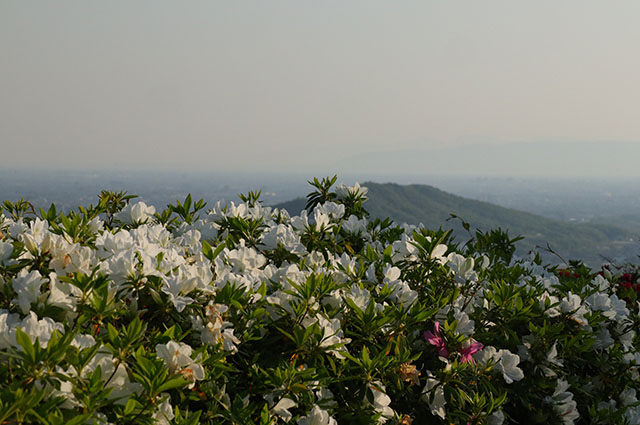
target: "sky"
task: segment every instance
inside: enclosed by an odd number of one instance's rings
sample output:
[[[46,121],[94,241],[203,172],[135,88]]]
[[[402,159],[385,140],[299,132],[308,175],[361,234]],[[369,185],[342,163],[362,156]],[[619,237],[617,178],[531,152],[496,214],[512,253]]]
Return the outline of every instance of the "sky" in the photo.
[[[491,156],[475,164],[479,173],[500,169],[500,145],[512,149],[539,143],[542,150],[559,143],[625,142],[640,149],[640,57],[637,46],[640,39],[640,3],[635,0],[494,1],[354,1],[126,1],[6,1],[0,3],[0,167],[143,169],[242,171],[314,171],[334,167],[342,171],[362,155],[393,153],[393,168],[403,169],[401,152],[428,160],[429,153],[490,146]],[[508,172],[539,170],[543,175],[545,166],[522,157]],[[570,163],[580,163],[579,150],[560,172],[579,173]],[[595,169],[602,174],[621,172],[614,163]],[[640,176],[640,167],[623,167],[626,174]]]

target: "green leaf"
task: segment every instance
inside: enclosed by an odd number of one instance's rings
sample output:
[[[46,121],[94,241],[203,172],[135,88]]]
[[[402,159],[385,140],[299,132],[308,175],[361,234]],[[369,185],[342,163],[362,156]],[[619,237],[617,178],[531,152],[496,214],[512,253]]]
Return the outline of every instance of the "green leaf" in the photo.
[[[360,320],[363,320],[363,313],[361,309],[354,303],[352,299],[347,297],[346,299],[345,297],[345,301],[347,304],[353,311]]]
[[[62,425],[66,423],[60,412],[50,412],[48,416],[47,417],[48,422],[52,425]]]
[[[155,390],[159,393],[170,390],[171,389],[178,388],[186,385],[190,382],[189,381],[182,378],[174,378],[169,380],[164,383],[159,387]]]
[[[22,347],[24,352],[26,356],[34,362],[36,361],[35,354],[35,349],[32,343],[30,338],[21,328],[17,327],[16,330],[16,340],[18,344]]]
[[[135,409],[141,407],[141,404],[137,401],[132,398],[127,401],[127,402],[124,409],[124,415],[128,415],[132,413]]]
[[[203,255],[212,262],[214,259],[214,252],[210,244],[205,240],[203,240],[202,243],[202,247]]]
[[[362,350],[362,362],[365,367],[369,367],[368,366],[371,362],[369,354],[369,351],[365,345]]]
[[[198,425],[200,422],[200,418],[202,411],[203,410],[199,410],[189,415],[189,417],[183,421],[182,421],[180,425]]]
[[[108,335],[109,339],[114,345],[119,347],[119,343],[118,332],[115,328],[111,323],[108,323],[107,326]]]
[[[217,258],[217,257],[222,251],[226,246],[226,242],[222,242],[219,244],[218,245],[213,253],[213,259]]]
[[[88,420],[90,419],[92,415],[90,414],[81,414],[83,415],[78,415],[73,417],[73,418],[66,421],[65,425],[78,425],[83,424]]]
[[[268,407],[267,403],[265,403],[261,411],[260,420],[260,425],[269,425],[270,423],[270,416]]]
[[[307,386],[301,383],[295,383],[290,387],[292,392],[297,393],[306,393],[308,390]]]

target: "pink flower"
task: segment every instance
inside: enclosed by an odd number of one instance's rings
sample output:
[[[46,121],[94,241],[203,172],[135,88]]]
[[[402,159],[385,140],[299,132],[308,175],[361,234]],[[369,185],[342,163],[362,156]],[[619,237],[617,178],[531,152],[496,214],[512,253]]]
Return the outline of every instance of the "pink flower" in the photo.
[[[479,351],[483,348],[483,344],[472,339],[468,339],[464,344],[460,351],[461,357],[462,362],[473,362],[472,355]]]
[[[424,337],[426,341],[432,345],[437,347],[439,356],[447,358],[449,357],[449,352],[446,347],[443,339],[440,333],[440,326],[439,322],[435,322],[434,327],[434,333],[427,331],[424,332]]]

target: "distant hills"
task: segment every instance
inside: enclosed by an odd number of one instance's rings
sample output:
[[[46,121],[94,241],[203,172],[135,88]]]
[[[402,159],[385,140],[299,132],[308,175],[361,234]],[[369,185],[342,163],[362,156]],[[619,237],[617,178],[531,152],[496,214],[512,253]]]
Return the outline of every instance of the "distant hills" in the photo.
[[[395,149],[386,151],[366,151],[339,159],[329,167],[342,175],[346,173],[363,174],[387,174],[391,175],[412,174],[436,174],[471,176],[538,176],[555,177],[578,176],[620,177],[639,176],[636,160],[640,155],[640,142],[609,141],[605,142],[581,141],[541,141],[539,142],[454,144],[450,145],[445,144],[433,145],[427,144],[422,148]]]
[[[369,189],[368,200],[365,205],[372,217],[384,218],[389,217],[398,223],[423,224],[429,228],[453,228],[457,241],[464,242],[470,237],[458,220],[447,220],[451,214],[457,215],[470,224],[473,229],[488,230],[499,227],[508,231],[510,236],[523,235],[526,239],[517,243],[518,254],[522,255],[537,246],[545,247],[549,245],[566,260],[580,259],[594,268],[605,262],[604,257],[619,262],[637,260],[640,250],[638,235],[624,227],[614,224],[582,223],[565,222],[454,195],[428,185],[401,185],[390,183],[383,184],[368,182],[363,184]],[[276,205],[276,207],[285,209],[292,214],[297,214],[304,208],[306,201],[303,197]],[[546,261],[559,262],[559,258],[544,253]]]

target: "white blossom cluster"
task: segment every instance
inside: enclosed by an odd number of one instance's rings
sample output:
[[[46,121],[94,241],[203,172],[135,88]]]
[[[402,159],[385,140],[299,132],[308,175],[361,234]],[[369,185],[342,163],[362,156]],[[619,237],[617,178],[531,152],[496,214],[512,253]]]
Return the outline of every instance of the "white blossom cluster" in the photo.
[[[283,340],[309,337],[308,350],[298,348],[286,361],[302,374],[309,365],[295,363],[302,356],[321,355],[325,364],[365,366],[376,347],[364,350],[372,340],[391,345],[403,337],[407,345],[393,345],[397,350],[408,349],[421,354],[390,372],[373,368],[364,374],[366,392],[359,400],[380,423],[410,423],[397,388],[402,381],[432,418],[445,420],[455,407],[456,394],[450,381],[466,375],[492,380],[503,392],[516,391],[529,374],[549,381],[546,395],[539,400],[564,424],[580,423],[579,405],[573,388],[578,378],[572,374],[569,342],[550,340],[533,328],[520,331],[517,345],[501,334],[491,341],[491,332],[502,327],[500,311],[541,312],[535,326],[557,322],[588,340],[588,352],[596,358],[618,358],[631,372],[633,385],[637,385],[639,357],[634,326],[637,308],[618,296],[609,280],[599,275],[582,288],[565,288],[557,276],[530,260],[515,260],[521,272],[509,285],[530,296],[530,303],[503,295],[490,276],[492,262],[485,254],[473,255],[436,242],[418,226],[403,226],[396,239],[382,243],[367,218],[349,214],[340,200],[355,196],[365,198],[367,188],[338,186],[336,201],[321,203],[311,212],[296,216],[256,203],[218,204],[203,217],[171,227],[157,222],[154,208],[141,202],[128,204],[113,217],[119,225],[108,227],[102,216],[85,223],[85,241],[38,217],[28,221],[0,215],[0,285],[5,302],[0,310],[0,352],[10,356],[25,351],[19,340],[22,332],[46,350],[51,339],[72,330],[88,305],[104,297],[107,303],[124,305],[128,315],[159,318],[153,309],[160,309],[173,321],[183,318],[180,338],[158,331],[157,344],[126,353],[112,347],[117,337],[99,317],[90,317],[93,328],[83,328],[70,344],[78,350],[96,349],[83,369],[56,366],[50,371],[52,378],[35,377],[39,387],[46,389],[46,398],[63,397],[62,408],[77,409],[85,403],[70,384],[100,371],[107,398],[123,408],[145,410],[130,401],[149,391],[132,359],[145,355],[163,365],[170,377],[183,379],[185,388],[195,393],[210,380],[209,359],[216,355],[225,366],[242,353],[243,347],[281,331]],[[304,425],[334,425],[340,405],[335,391],[320,384],[294,386],[284,380],[260,397],[274,422]],[[149,413],[157,423],[172,424],[179,412],[173,386],[151,397]],[[249,407],[256,397],[244,393],[237,403],[226,390],[234,383],[221,371],[223,377],[210,385],[215,401],[229,411]],[[634,388],[629,388],[598,407],[602,410],[617,411],[632,423],[640,417]],[[519,423],[508,398],[504,405],[484,413],[482,420],[490,424]],[[366,345],[352,323],[358,314],[373,323],[376,318],[388,316]],[[254,234],[234,240],[233,220],[259,223]],[[416,331],[401,333],[402,325],[391,317],[409,319],[427,308],[434,312],[414,324]],[[78,276],[104,276],[105,289],[82,289]],[[330,249],[335,240],[353,240],[362,242],[361,255],[350,249]],[[220,302],[232,291],[239,291],[245,304]],[[113,423],[113,413],[93,412],[97,423]],[[435,272],[414,277],[425,263]],[[309,285],[316,285],[312,295],[304,296]],[[328,241],[326,246],[314,246],[315,240]],[[322,292],[324,282],[330,282],[329,290]],[[449,300],[445,293],[457,294]],[[280,330],[281,323],[291,326]]]

